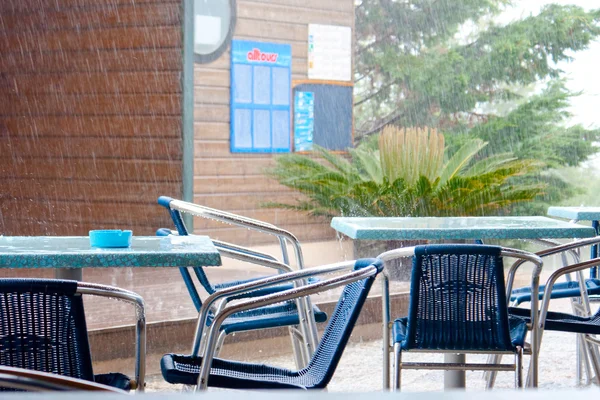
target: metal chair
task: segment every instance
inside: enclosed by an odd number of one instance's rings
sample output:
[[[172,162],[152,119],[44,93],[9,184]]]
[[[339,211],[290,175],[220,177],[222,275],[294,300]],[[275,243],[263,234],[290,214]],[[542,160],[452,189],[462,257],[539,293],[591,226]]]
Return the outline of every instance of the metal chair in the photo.
[[[144,388],[146,337],[144,302],[140,296],[132,292],[113,287],[67,280],[41,279],[5,278],[0,280],[0,365],[57,374],[111,386],[124,390],[136,389],[141,392]],[[93,295],[117,299],[133,304],[136,310],[136,353],[135,378],[131,379],[124,374],[116,373],[94,375],[93,370],[82,295]]]
[[[542,264],[541,259],[533,254],[518,250],[485,245],[448,244],[419,246],[394,250],[381,254],[380,258],[386,261],[401,257],[412,257],[413,263],[411,281],[409,312],[407,317],[398,319],[391,325],[394,356],[393,389],[400,390],[402,369],[483,370],[515,371],[515,382],[517,387],[523,387],[522,370],[522,354],[525,349],[526,323],[522,318],[509,316],[507,306],[503,262],[503,257],[516,257],[536,264],[532,277],[532,285],[537,288]],[[506,354],[514,354],[516,359],[514,364],[430,363],[402,362],[402,352],[418,352]],[[532,340],[531,352],[532,356],[533,386],[537,385],[537,351],[536,342]],[[384,329],[384,361],[389,358],[389,324]],[[384,279],[384,299],[388,298],[387,280]],[[384,321],[389,321],[389,308],[384,308]],[[538,333],[534,328],[532,338]],[[388,382],[384,375],[384,385]],[[532,313],[534,321],[537,314]]]
[[[0,391],[25,391],[34,392],[57,391],[83,391],[106,392],[129,395],[129,393],[123,390],[93,382],[49,373],[29,370],[20,368],[0,366]]]
[[[216,316],[210,332],[206,350],[201,357],[196,354],[185,356],[173,354],[166,354],[161,361],[161,367],[164,379],[169,383],[198,384],[198,389],[204,389],[208,386],[235,389],[321,389],[326,387],[332,377],[375,278],[383,267],[381,261],[373,259],[366,259],[277,275],[228,289],[230,295],[252,291],[283,283],[318,275],[340,272],[352,268],[353,272],[347,272],[341,275],[304,286],[243,301],[223,308]],[[215,358],[213,356],[220,324],[236,313],[332,289],[341,286],[345,286],[343,291],[316,350],[307,366],[297,371],[266,365],[237,362]],[[201,315],[198,323],[203,325],[205,316]]]
[[[580,272],[600,265],[600,258],[595,258],[588,261],[564,267],[551,274],[546,283],[543,298],[539,319],[538,334],[539,346],[541,346],[542,335],[545,330],[576,333],[582,337],[586,348],[586,352],[588,356],[595,375],[596,383],[600,385],[600,354],[598,347],[600,344],[600,340],[593,335],[600,335],[600,309],[588,316],[549,311],[549,306],[552,299],[552,294],[557,281],[562,276],[566,274]],[[531,323],[530,314],[530,310],[521,308],[509,308],[510,314],[523,318],[529,323]]]
[[[178,232],[173,232],[164,228],[158,230],[156,234],[161,235],[176,233],[180,235],[190,235],[183,220],[182,213],[210,219],[251,229],[276,237],[280,245],[282,262],[271,255],[222,241],[213,240],[221,255],[275,269],[279,272],[287,272],[292,271],[287,250],[288,242],[294,249],[298,269],[304,268],[302,250],[299,242],[294,235],[271,224],[230,213],[170,198],[162,195],[157,202],[168,210]],[[303,298],[243,313],[236,314],[222,325],[217,352],[219,351],[227,334],[243,331],[289,326],[297,366],[304,366],[310,358],[317,342],[317,332],[316,323],[325,322],[328,316],[318,308],[311,304],[310,298]],[[231,287],[255,281],[262,278],[232,281],[216,284],[211,284],[201,265],[193,268],[180,268],[180,271],[196,309],[200,312],[203,308],[199,290],[192,277],[194,275],[204,290],[210,295],[221,292]],[[255,297],[291,289],[296,285],[307,283],[299,281],[265,288],[256,292],[237,294],[236,299]],[[192,352],[198,352],[204,344],[201,332],[203,327],[198,326]],[[211,310],[212,305],[204,304],[205,309],[214,315],[218,310]]]
[[[600,295],[600,279],[594,278],[590,278],[584,279],[583,273],[577,272],[577,280],[571,280],[570,274],[566,274],[567,281],[556,283],[551,294],[552,299],[587,297],[593,295]],[[578,240],[566,244],[546,239],[536,241],[541,244],[552,246],[543,250],[536,252],[537,255],[543,258],[548,256],[560,254],[562,258],[563,267],[572,264],[580,262],[580,255],[579,250],[583,247],[600,245],[600,237],[595,237],[586,239]],[[511,290],[510,303],[513,306],[517,306],[523,303],[531,301],[532,290],[530,286]],[[538,292],[538,298],[541,300],[545,290],[545,286],[541,285]],[[587,289],[582,291],[579,282],[585,282],[585,287]],[[572,263],[567,260],[567,253],[571,256],[573,261]]]
[[[585,278],[582,270],[575,273],[576,280],[572,280],[571,274],[564,274],[566,281],[558,282],[554,284],[551,294],[551,299],[561,299],[570,298],[573,314],[583,317],[591,316],[590,300],[591,296],[600,294],[600,280],[593,278]],[[596,247],[600,242],[600,237],[593,237],[562,244],[556,241],[547,239],[537,239],[537,243],[551,247],[535,252],[539,257],[544,258],[554,255],[560,255],[562,259],[562,267],[580,263],[580,249],[589,246]],[[584,368],[587,375],[586,385],[590,383],[592,378],[589,351],[582,336],[577,342],[577,381],[582,382]],[[531,286],[511,290],[510,286],[507,288],[511,294],[509,302],[511,306],[515,307],[523,303],[531,301]],[[541,284],[538,293],[538,300],[542,299],[546,286]],[[492,371],[487,378],[492,386],[496,375]],[[580,282],[585,282],[585,291],[581,287]],[[515,268],[522,263],[517,261]]]

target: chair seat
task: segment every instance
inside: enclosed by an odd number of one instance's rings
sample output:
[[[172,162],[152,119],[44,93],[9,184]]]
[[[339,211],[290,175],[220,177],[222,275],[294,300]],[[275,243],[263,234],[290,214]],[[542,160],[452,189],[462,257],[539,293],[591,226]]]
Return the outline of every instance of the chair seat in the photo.
[[[230,297],[233,299],[241,299],[251,297],[258,297],[271,294],[280,292],[285,290],[294,289],[294,284],[292,283],[275,286],[272,286],[256,290],[249,293],[245,293]],[[252,278],[251,279],[234,281],[220,283],[213,286],[214,290],[213,292],[239,285],[253,282],[262,279],[267,278],[267,275],[262,277]],[[317,278],[308,278],[308,284],[315,283],[320,280]]]
[[[566,313],[548,311],[544,327],[545,330],[590,334],[600,334],[600,310],[596,314],[590,317],[586,317],[578,316]],[[530,320],[530,310],[525,308],[513,308],[509,308],[509,313],[522,318],[529,323]]]
[[[552,291],[551,298],[555,299],[577,297],[581,295],[578,281],[569,281],[567,282],[560,282],[555,284]],[[513,303],[519,304],[531,301],[531,287],[522,287],[524,288],[519,288],[512,291],[510,301]],[[600,279],[586,279],[585,282],[588,295],[600,295]],[[538,298],[541,300],[545,289],[545,285],[540,285]]]
[[[526,319],[519,316],[511,316],[509,318],[509,326],[511,341],[514,346],[519,346],[524,347],[525,339],[527,332],[527,323]],[[403,350],[411,350],[405,346],[408,324],[408,317],[404,317],[395,320],[392,326],[392,338],[395,343],[400,343]],[[490,350],[489,348],[483,349],[476,346],[476,340],[469,340],[469,338],[465,338],[461,343],[465,344],[459,348],[444,349],[440,348],[437,350],[456,350],[469,351]],[[437,329],[438,322],[432,323],[432,329]],[[477,328],[467,331],[479,331]],[[430,350],[434,347],[427,347]]]
[[[299,320],[297,308],[295,301],[288,301],[247,311],[236,313],[227,318],[221,326],[221,330],[228,334],[236,332],[251,330],[271,328],[286,326],[299,325]],[[317,323],[321,323],[327,321],[327,314],[322,311],[317,307],[313,306],[313,313]],[[213,315],[209,314],[208,324],[212,323]]]
[[[259,364],[253,364],[214,358],[210,373],[208,387],[233,388],[245,390],[252,389],[308,389],[310,382],[309,376],[288,369]],[[163,377],[168,383],[177,384],[195,385],[197,383],[202,361],[202,358],[175,354],[165,354],[161,360],[161,369]]]

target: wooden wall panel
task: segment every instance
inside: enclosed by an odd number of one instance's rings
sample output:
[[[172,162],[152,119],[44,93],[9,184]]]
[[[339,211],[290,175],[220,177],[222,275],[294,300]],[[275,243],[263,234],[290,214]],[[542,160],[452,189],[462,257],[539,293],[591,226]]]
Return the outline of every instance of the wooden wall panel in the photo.
[[[156,94],[179,93],[181,76],[178,72],[158,72],[134,71],[132,72],[77,72],[65,74],[49,74],[45,76],[24,74],[10,77],[8,75],[0,76],[0,93],[20,95],[25,94],[136,94],[152,93]]]
[[[0,155],[0,235],[85,235],[90,228],[132,228],[135,234],[153,234],[158,227],[172,225],[169,216],[156,202],[157,197],[164,194],[176,197],[181,195],[182,126],[181,121],[182,27],[181,0],[4,0],[0,5]]]
[[[194,198],[197,203],[265,220],[288,229],[303,241],[329,240],[335,238],[335,233],[324,219],[312,218],[295,212],[262,208],[261,204],[270,201],[290,203],[302,197],[264,176],[264,172],[273,162],[273,156],[269,154],[230,153],[230,113],[229,104],[230,82],[230,55],[228,50],[218,59],[208,64],[196,64],[194,74],[195,109],[194,116],[195,148],[195,165]],[[234,38],[241,39],[290,44],[292,48],[292,79],[307,79],[308,55],[308,23],[316,23],[354,27],[354,0],[238,0],[238,17]],[[196,232],[210,235],[220,239],[251,245],[270,241],[268,236],[252,233],[246,230],[210,223],[206,225],[197,220]]]
[[[103,29],[83,31],[44,31],[44,33],[26,31],[16,32],[1,32],[0,37],[0,47],[4,49],[3,54],[11,52],[21,52],[24,48],[39,51],[66,51],[125,49],[136,48],[151,49],[155,47],[178,47],[182,40],[180,27],[164,27],[140,27]]]
[[[109,50],[80,50],[73,52],[31,52],[3,53],[0,59],[0,70],[8,74],[32,74],[36,77],[39,70],[48,73],[84,72],[89,73],[98,71],[102,72],[147,71],[169,71],[182,72],[182,65],[181,48],[157,48],[150,51],[146,49],[121,49],[117,52]]]
[[[89,159],[92,155],[94,160],[110,158],[114,159],[159,160],[181,159],[181,145],[175,141],[166,141],[160,138],[117,138],[113,137],[95,138],[76,137],[78,138],[37,138],[33,140],[29,138],[18,138],[10,140],[0,141],[0,154],[19,154],[26,155],[29,159],[42,158],[58,159],[65,158],[78,158]]]
[[[179,0],[91,0],[61,0],[57,1],[39,0],[5,0],[0,3],[0,11],[4,13],[29,13],[37,10],[42,7],[49,12],[72,9],[89,8],[101,8],[105,7],[130,5],[133,3],[137,5],[144,5],[147,3],[154,3],[158,2],[166,4],[169,3],[175,3],[179,4]]]
[[[22,115],[10,117],[4,116],[0,118],[0,137],[31,137],[36,138],[44,136],[57,137],[83,136],[88,137],[154,137],[176,139],[181,137],[181,116],[148,116],[126,115],[104,116],[91,116],[87,115],[79,116],[52,116],[26,117]]]
[[[30,14],[13,13],[5,15],[0,23],[0,27],[7,31],[21,31],[26,29],[32,32],[42,32],[50,30],[88,29],[103,28],[108,28],[136,26],[145,26],[178,25],[180,17],[180,5],[175,3],[169,4],[161,3],[151,4],[141,7],[134,3],[120,5],[111,4],[101,8],[75,8],[52,11],[45,9],[34,8]]]
[[[8,179],[14,177],[14,170],[20,171],[21,175],[33,179],[54,179],[58,176],[65,180],[70,179],[99,180],[105,181],[113,179],[117,176],[121,182],[138,182],[148,173],[152,173],[152,181],[156,183],[161,182],[165,183],[176,182],[179,178],[181,170],[181,164],[179,160],[158,160],[152,159],[148,160],[126,159],[113,158],[109,159],[96,159],[91,164],[87,157],[69,159],[68,163],[58,158],[21,157],[13,161],[12,168],[8,169],[6,163],[0,164],[0,178]]]
[[[46,115],[96,115],[100,116],[111,115],[145,115],[149,116],[162,115],[171,115],[175,116],[181,114],[181,99],[179,94],[139,94],[135,95],[114,93],[106,94],[88,94],[68,95],[55,93],[53,94],[33,94],[29,96],[8,94],[4,96],[6,102],[0,111],[0,115],[8,116],[23,115],[27,116]]]

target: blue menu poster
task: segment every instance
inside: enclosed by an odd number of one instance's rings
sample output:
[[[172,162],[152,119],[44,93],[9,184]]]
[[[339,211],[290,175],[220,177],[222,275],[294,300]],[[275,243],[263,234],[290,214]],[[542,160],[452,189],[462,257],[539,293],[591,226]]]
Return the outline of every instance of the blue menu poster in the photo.
[[[289,152],[291,148],[290,132],[291,62],[291,45],[238,40],[233,40],[231,46],[231,152],[261,152],[265,153],[282,152]]]
[[[294,97],[294,151],[308,151],[312,150],[313,144],[314,122],[314,93],[310,92],[296,91]]]

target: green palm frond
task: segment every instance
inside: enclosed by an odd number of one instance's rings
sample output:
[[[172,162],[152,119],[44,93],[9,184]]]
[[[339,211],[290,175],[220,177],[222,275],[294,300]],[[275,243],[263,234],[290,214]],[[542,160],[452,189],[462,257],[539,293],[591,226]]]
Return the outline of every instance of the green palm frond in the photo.
[[[336,215],[353,216],[450,216],[487,215],[508,210],[516,204],[530,201],[544,192],[546,186],[542,184],[533,184],[519,177],[540,170],[543,164],[534,160],[520,160],[508,152],[473,161],[477,155],[487,144],[477,139],[466,143],[443,165],[443,137],[437,137],[429,129],[387,129],[385,139],[372,139],[349,151],[350,159],[318,147],[311,156],[291,154],[278,157],[274,166],[266,173],[282,184],[305,195],[293,204],[269,202],[262,206],[302,211],[312,216],[332,217]]]
[[[444,184],[458,174],[460,174],[468,165],[476,154],[484,148],[488,144],[480,139],[474,139],[464,144],[450,159],[444,166],[440,175],[440,184]]]

